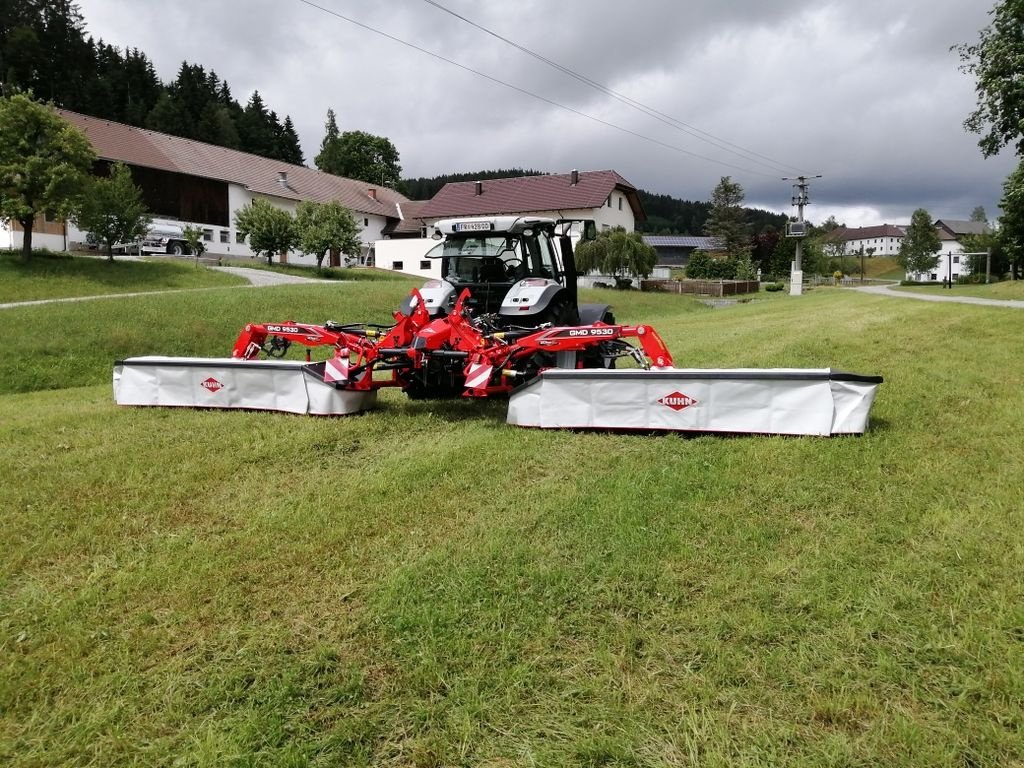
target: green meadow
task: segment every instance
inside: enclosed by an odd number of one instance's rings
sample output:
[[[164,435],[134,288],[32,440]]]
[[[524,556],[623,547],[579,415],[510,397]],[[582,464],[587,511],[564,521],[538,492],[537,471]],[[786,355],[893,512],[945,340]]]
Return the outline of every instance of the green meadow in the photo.
[[[242,290],[238,287],[0,310],[6,331],[0,369],[0,763],[7,766],[808,766],[1008,766],[1024,764],[1024,519],[1020,478],[1024,472],[1024,315],[1015,310],[900,300],[826,288],[713,310],[684,296],[584,291],[584,300],[612,300],[620,322],[654,324],[682,366],[833,367],[884,376],[866,435],[833,439],[612,434],[527,430],[507,426],[502,402],[406,400],[398,391],[383,392],[376,412],[323,420],[280,414],[116,407],[110,385],[113,360],[140,354],[225,355],[246,321],[386,320],[413,281],[388,280]]]

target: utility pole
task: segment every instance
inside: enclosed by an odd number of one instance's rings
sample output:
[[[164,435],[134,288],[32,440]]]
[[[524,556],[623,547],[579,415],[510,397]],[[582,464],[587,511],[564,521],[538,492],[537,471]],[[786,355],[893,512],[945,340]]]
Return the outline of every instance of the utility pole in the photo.
[[[797,238],[795,259],[791,266],[791,276],[790,295],[802,295],[802,242],[807,233],[807,226],[804,219],[804,207],[810,204],[808,192],[809,184],[805,175],[796,177],[783,177],[783,180],[795,180],[792,204],[797,207],[798,212],[796,221],[788,222],[786,236]],[[820,174],[809,178],[821,178]]]

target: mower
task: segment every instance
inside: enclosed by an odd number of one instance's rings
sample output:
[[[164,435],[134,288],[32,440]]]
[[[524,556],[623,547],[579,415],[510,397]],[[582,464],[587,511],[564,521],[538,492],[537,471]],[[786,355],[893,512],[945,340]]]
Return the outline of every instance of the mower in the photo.
[[[444,311],[431,311],[429,300],[415,288],[394,316],[393,325],[282,322],[247,325],[235,342],[230,359],[132,357],[115,363],[114,391],[117,404],[254,409],[343,416],[373,408],[379,388],[398,387],[411,398],[507,398],[509,423],[525,427],[825,435],[863,433],[880,378],[824,369],[678,369],[659,334],[649,325],[621,325],[598,320],[586,325],[545,322],[526,327],[510,323],[506,313],[478,311],[485,306],[465,287],[453,302],[445,301]],[[306,360],[283,360],[294,344],[307,347]],[[311,350],[326,347],[327,358],[313,362]],[[633,367],[615,368],[619,360],[629,360]]]

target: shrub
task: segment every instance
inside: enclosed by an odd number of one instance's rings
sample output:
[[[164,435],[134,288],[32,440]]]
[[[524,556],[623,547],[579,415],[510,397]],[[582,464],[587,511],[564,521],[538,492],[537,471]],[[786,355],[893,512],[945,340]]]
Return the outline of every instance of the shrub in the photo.
[[[784,283],[780,282],[775,282],[773,283],[769,283],[765,285],[765,290],[768,292],[778,292],[784,290]]]

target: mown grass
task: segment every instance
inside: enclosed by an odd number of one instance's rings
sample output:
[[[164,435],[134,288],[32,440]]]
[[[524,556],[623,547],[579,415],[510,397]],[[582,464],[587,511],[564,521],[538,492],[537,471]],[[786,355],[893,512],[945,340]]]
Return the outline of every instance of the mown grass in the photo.
[[[19,309],[9,316],[26,328],[42,320],[83,331],[62,345],[83,378],[32,382],[22,369],[5,368],[0,406],[0,496],[5,544],[0,553],[0,762],[11,765],[396,765],[580,766],[777,765],[1003,766],[1024,761],[1024,612],[1021,589],[1022,354],[1013,310],[899,301],[835,290],[714,311],[675,295],[617,294],[616,314],[623,322],[652,322],[684,366],[836,366],[886,376],[867,435],[850,439],[690,438],[517,430],[504,424],[501,402],[409,402],[389,391],[374,414],[329,421],[270,414],[115,408],[109,394],[110,361],[127,353],[225,354],[241,319],[383,319],[405,286],[381,283],[147,297],[119,305],[136,330],[130,338],[109,339],[109,316],[92,321],[75,306]],[[59,348],[18,337],[14,353],[39,372],[62,358]]]
[[[1024,299],[1024,281],[1018,280],[1014,281],[1004,281],[987,284],[954,284],[952,289],[945,288],[940,284],[936,285],[904,286],[894,286],[895,289],[908,292],[952,296],[963,295],[984,298],[1017,300]]]
[[[2,252],[0,256],[0,303],[137,292],[230,286],[247,284],[244,279],[192,264],[167,261],[115,260],[109,263],[106,259],[45,252],[36,252],[28,264],[22,263],[20,253]]]

